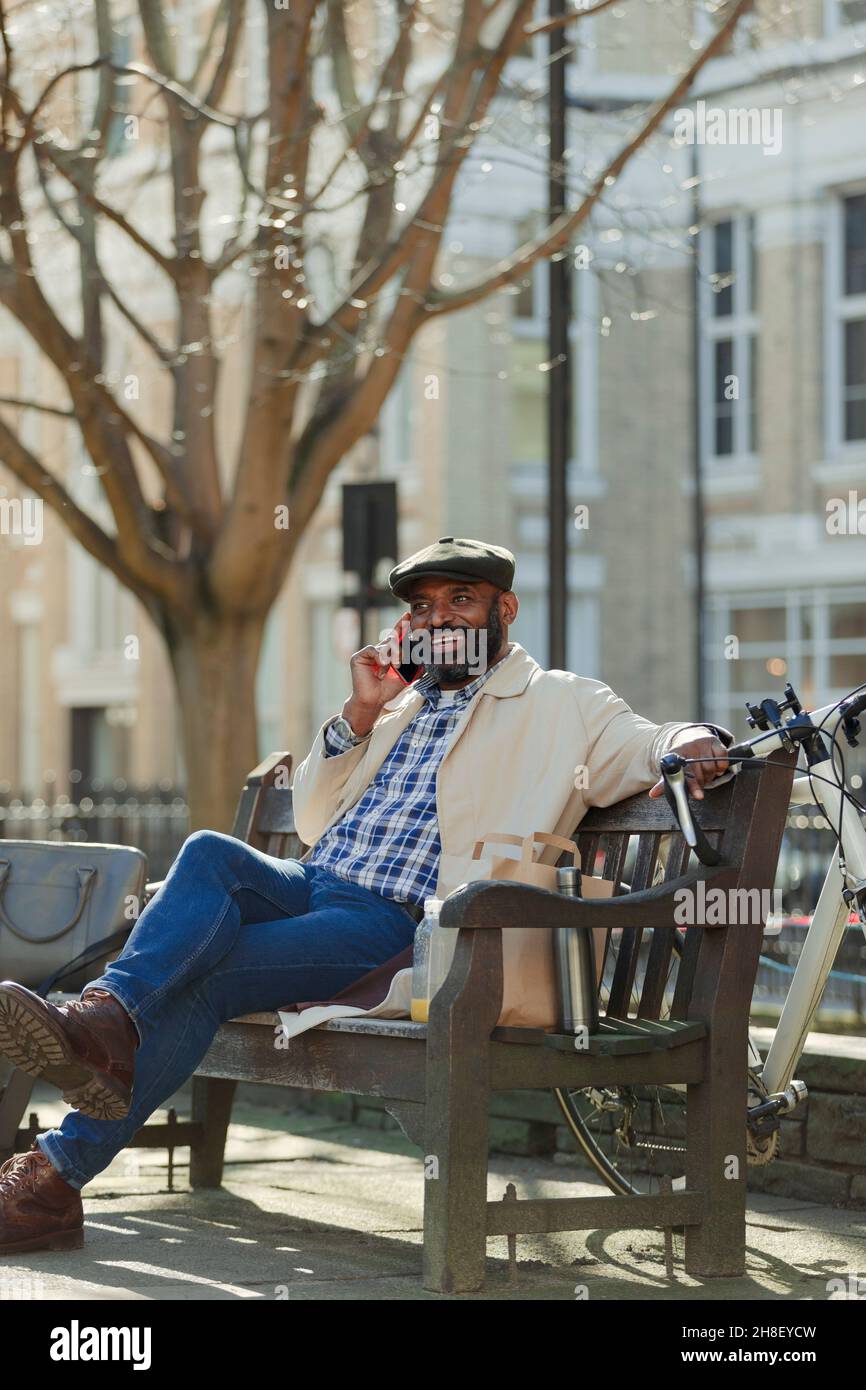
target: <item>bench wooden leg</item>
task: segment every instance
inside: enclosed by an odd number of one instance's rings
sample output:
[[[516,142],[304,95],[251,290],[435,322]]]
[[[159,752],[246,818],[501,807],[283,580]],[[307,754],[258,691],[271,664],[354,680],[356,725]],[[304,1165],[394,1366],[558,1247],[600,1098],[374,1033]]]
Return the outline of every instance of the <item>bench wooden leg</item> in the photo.
[[[237,1081],[220,1078],[194,1076],[192,1082],[192,1121],[203,1124],[202,1138],[191,1145],[190,1158],[190,1185],[194,1188],[212,1188],[221,1186],[223,1173],[225,1146]]]
[[[500,1012],[502,996],[502,958],[501,931],[460,931],[449,976],[432,999],[427,1031],[424,1154],[424,1219],[423,1288],[440,1293],[468,1293],[482,1289],[485,1280],[487,1221],[488,1116],[490,1091],[489,1037]]]
[[[687,1138],[686,1171],[688,1189],[700,1189],[707,1199],[706,1217],[700,1225],[687,1225],[685,1231],[685,1269],[688,1274],[699,1277],[739,1277],[745,1274],[746,1163],[745,1080],[740,1073],[732,1086],[730,1077],[714,1077],[687,1088]]]
[[[452,1074],[450,1087],[440,1109],[427,1107],[428,1122],[424,1156],[424,1221],[423,1288],[448,1294],[481,1290],[485,1280],[488,1141],[488,1092]]]
[[[489,1148],[489,1041],[473,1027],[459,1027],[460,1019],[452,1015],[444,1028],[428,1025],[424,1146],[424,1215],[423,1288],[442,1293],[473,1292],[482,1289],[485,1280],[487,1175]]]

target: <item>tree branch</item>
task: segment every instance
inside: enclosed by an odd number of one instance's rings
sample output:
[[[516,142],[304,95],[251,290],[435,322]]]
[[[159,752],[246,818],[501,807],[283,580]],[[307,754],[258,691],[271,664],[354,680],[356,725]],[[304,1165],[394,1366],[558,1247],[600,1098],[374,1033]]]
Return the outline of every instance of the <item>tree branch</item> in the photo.
[[[103,273],[93,239],[85,250],[85,230],[67,222],[47,185],[42,159],[37,158],[36,165],[44,195],[59,224],[90,258],[90,269],[82,275],[90,293],[105,293],[153,350],[163,365],[169,365],[174,356],[161,346],[123,301]],[[132,416],[117,403],[104,383],[93,383],[100,387],[106,404],[123,419],[130,433],[141,442],[161,473],[166,486],[166,497],[177,509],[180,516],[194,524],[196,519],[191,516],[190,501],[186,495],[173,458],[168,449],[139,426]],[[74,412],[59,410],[55,413],[76,418]],[[40,151],[41,147],[38,143],[34,146],[34,153]]]
[[[576,210],[564,212],[534,241],[518,249],[498,267],[494,273],[458,290],[449,293],[433,290],[426,301],[427,319],[464,308],[485,298],[497,289],[513,283],[539,260],[548,258],[568,245],[573,234],[584,221],[610,182],[620,174],[633,156],[659,127],[669,111],[686,96],[697,75],[707,62],[724,48],[741,17],[752,7],[754,0],[736,0],[728,18],[671,91],[657,106],[635,137],[627,143],[599,176]]]
[[[67,157],[66,153],[49,140],[39,138],[39,153],[49,158],[56,169],[69,183],[83,202],[122,230],[126,236],[156,264],[176,285],[179,281],[180,273],[177,259],[161,252],[117,210],[106,203],[91,189],[85,186],[72,171],[72,160]]]
[[[23,398],[11,396],[0,396],[0,405],[8,405],[18,408],[31,409],[44,413],[71,420],[75,419],[74,411],[57,407]]]
[[[622,4],[624,0],[599,0],[594,4],[586,8],[571,10],[565,14],[528,27],[524,31],[526,37],[533,38],[567,26],[575,21],[592,16],[618,3]]]
[[[228,13],[222,51],[209,88],[205,97],[205,108],[215,108],[221,100],[232,73],[238,43],[242,34],[246,7],[245,0],[228,0]],[[209,47],[210,41],[213,37],[213,32],[205,46]]]
[[[241,446],[231,500],[216,540],[208,569],[210,587],[220,602],[228,606],[261,603],[263,593],[272,596],[273,573],[282,560],[284,534],[274,528],[275,508],[285,503],[285,480],[299,386],[285,378],[284,369],[300,333],[308,321],[307,294],[300,293],[304,243],[299,230],[291,239],[292,251],[288,270],[278,268],[277,253],[285,252],[288,239],[269,219],[259,229],[256,250],[261,270],[256,281],[256,311],[258,328],[253,351]],[[312,100],[308,59],[311,29],[319,0],[296,0],[289,12],[268,8],[269,131],[265,185],[268,196],[286,182],[301,195],[306,184],[310,139],[301,140],[297,132],[307,130]],[[257,537],[257,549],[250,549],[251,527]],[[288,212],[276,221],[289,221]]]
[[[447,85],[444,106],[444,127],[455,134],[438,161],[441,171],[422,202],[424,222],[419,215],[413,225],[414,239],[413,255],[386,330],[381,351],[377,351],[365,375],[357,381],[337,411],[315,412],[301,437],[290,483],[293,512],[302,521],[312,515],[330,472],[351,442],[369,430],[399,370],[403,354],[424,316],[421,307],[438,252],[453,185],[471,141],[459,148],[459,133],[479,125],[495,92],[502,68],[521,41],[524,19],[534,0],[517,4],[503,38],[480,81],[477,93],[472,91],[473,66],[469,61],[459,61],[477,53],[478,29],[486,16],[482,7],[465,6],[451,79]]]
[[[138,9],[146,44],[155,64],[159,70],[174,81],[177,74],[176,55],[172,38],[166,26],[161,3],[157,0],[139,0]]]
[[[122,412],[101,383],[95,381],[99,368],[87,361],[86,347],[69,333],[48,303],[36,279],[23,229],[26,224],[16,190],[5,184],[0,195],[0,214],[13,209],[6,226],[15,225],[19,230],[10,231],[18,273],[12,286],[0,288],[0,300],[15,316],[63,377],[72,401],[77,423],[94,461],[105,463],[101,481],[125,547],[127,564],[153,592],[170,592],[176,583],[176,562],[170,554],[162,552],[152,534],[149,509],[145,503],[125,435],[117,428]]]
[[[495,93],[502,69],[522,42],[524,18],[533,9],[533,0],[519,0],[496,51],[481,49],[478,43],[479,27],[489,17],[466,4],[463,16],[464,22],[454,60],[447,78],[440,127],[443,134],[438,149],[434,176],[415,213],[381,255],[355,278],[343,302],[327,319],[307,334],[292,363],[293,370],[303,371],[317,361],[334,334],[352,334],[377,293],[417,255],[420,248],[429,243],[431,235],[441,238],[450,193],[457,175],[475,138],[465,132],[477,127]],[[473,78],[479,69],[484,69],[477,100],[470,97]],[[471,15],[472,27],[466,24]]]
[[[0,42],[2,46],[4,61],[2,74],[0,74],[0,149],[7,150],[10,144],[9,115],[10,96],[12,90],[14,55],[7,28],[5,0],[0,0]]]
[[[148,606],[152,595],[142,582],[140,576],[126,565],[116,540],[111,537],[74,501],[61,482],[53,476],[23,444],[0,414],[0,460],[21,483],[45,502],[59,515],[74,538],[98,561],[110,570]]]

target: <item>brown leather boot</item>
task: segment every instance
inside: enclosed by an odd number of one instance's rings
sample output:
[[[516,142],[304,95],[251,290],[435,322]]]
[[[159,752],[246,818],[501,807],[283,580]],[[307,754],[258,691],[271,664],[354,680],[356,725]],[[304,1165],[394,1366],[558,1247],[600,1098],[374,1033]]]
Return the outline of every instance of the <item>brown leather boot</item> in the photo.
[[[80,1192],[63,1179],[34,1141],[29,1151],[14,1154],[0,1166],[0,1255],[41,1249],[64,1250],[79,1249],[84,1245],[83,1210]]]
[[[69,1105],[94,1118],[114,1120],[126,1117],[131,1100],[135,1053],[139,1042],[137,1030],[125,1008],[107,991],[96,987],[85,990],[80,1000],[57,1006],[22,986],[9,980],[0,982],[0,1051],[17,1067],[58,1087]]]

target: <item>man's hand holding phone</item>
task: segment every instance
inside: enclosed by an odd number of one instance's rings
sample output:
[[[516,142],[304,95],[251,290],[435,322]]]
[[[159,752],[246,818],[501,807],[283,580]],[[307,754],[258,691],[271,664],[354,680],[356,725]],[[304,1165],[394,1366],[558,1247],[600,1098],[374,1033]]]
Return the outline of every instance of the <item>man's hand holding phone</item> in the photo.
[[[391,644],[386,641],[364,647],[351,656],[352,694],[343,706],[342,714],[356,734],[362,737],[370,732],[379,714],[386,703],[406,688],[407,680],[390,664],[393,651]],[[409,624],[410,615],[407,611],[395,626],[399,641]]]
[[[394,645],[397,649],[396,659],[392,656],[390,670],[398,674],[404,685],[409,685],[419,678],[424,672],[425,668],[423,663],[413,658],[411,648],[411,639],[403,646],[404,640],[410,632],[411,622],[411,615],[407,612],[400,619],[396,625],[394,631],[395,640]]]

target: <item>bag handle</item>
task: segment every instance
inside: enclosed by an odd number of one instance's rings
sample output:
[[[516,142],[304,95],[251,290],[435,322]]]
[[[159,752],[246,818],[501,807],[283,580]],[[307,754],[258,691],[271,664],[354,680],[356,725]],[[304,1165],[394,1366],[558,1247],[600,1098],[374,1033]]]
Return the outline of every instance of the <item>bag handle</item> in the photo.
[[[0,922],[17,937],[32,944],[41,944],[53,942],[68,932],[78,921],[84,909],[96,878],[96,868],[87,866],[77,866],[76,871],[79,883],[77,903],[73,914],[67,923],[51,935],[40,937],[32,937],[18,927],[11,921],[2,905],[2,896],[10,877],[11,865],[10,861],[0,859]]]
[[[578,848],[574,841],[551,833],[537,831],[525,836],[503,833],[492,833],[484,836],[476,842],[472,856],[473,860],[480,858],[482,848],[485,843],[506,843],[522,846],[521,862],[528,864],[532,861],[534,842],[538,841],[554,845],[565,851],[572,853],[574,864],[579,867]]]
[[[478,840],[475,845],[472,857],[473,860],[480,858],[482,848],[485,843],[508,843],[522,846],[524,842],[524,837],[506,833],[491,833]]]
[[[117,947],[122,947],[126,944],[133,926],[124,926],[98,941],[91,943],[73,959],[60,966],[31,991],[44,998],[55,986],[59,981],[93,963],[102,959]]]
[[[572,854],[574,865],[579,868],[578,848],[574,841],[561,836],[545,832],[534,832],[532,838],[535,841],[539,841],[556,846],[563,850]]]

